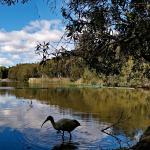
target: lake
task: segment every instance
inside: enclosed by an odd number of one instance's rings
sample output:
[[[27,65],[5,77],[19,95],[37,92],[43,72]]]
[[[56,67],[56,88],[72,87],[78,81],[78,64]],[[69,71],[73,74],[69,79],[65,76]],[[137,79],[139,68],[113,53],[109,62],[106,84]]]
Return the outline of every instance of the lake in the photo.
[[[132,89],[119,89],[97,88],[88,88],[66,87],[55,85],[49,85],[48,88],[40,88],[40,86],[29,86],[28,84],[12,83],[0,83],[0,150],[56,150],[60,149],[69,150],[107,150],[116,149],[120,147],[128,147],[134,145],[139,139],[142,133],[150,124],[150,92],[139,89],[138,90]],[[62,118],[76,119],[80,122],[81,126],[77,127],[72,133],[72,139],[69,141],[69,134],[66,132],[63,140],[61,133],[57,133],[55,129],[52,126],[50,122],[48,122],[41,128],[42,123],[49,115],[53,116],[56,121]],[[111,128],[109,128],[107,132],[112,134],[121,140],[120,144],[114,137],[104,133],[101,130],[117,122],[121,116],[120,122]]]

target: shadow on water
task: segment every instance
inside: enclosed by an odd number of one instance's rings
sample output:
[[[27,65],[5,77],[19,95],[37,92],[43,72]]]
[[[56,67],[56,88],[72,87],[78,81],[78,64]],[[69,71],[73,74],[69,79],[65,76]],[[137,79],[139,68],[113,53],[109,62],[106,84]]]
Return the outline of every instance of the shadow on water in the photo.
[[[52,146],[52,150],[74,150],[78,149],[79,143],[75,143],[72,141],[62,141],[62,143],[58,144],[53,147]]]

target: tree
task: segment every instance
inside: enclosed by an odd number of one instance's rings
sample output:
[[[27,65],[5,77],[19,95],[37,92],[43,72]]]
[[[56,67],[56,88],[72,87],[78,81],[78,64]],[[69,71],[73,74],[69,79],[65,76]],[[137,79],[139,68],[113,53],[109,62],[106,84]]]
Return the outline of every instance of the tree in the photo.
[[[66,25],[67,36],[75,41],[78,45],[77,50],[79,54],[83,54],[84,58],[86,54],[86,58],[90,59],[91,62],[95,61],[98,63],[98,58],[94,55],[102,57],[101,59],[109,59],[109,56],[114,57],[110,59],[115,59],[115,56],[118,54],[120,58],[122,57],[127,57],[130,55],[137,59],[142,58],[150,63],[150,5],[149,0],[71,0],[66,2],[66,7],[62,8],[62,13],[64,17],[68,22],[67,27]],[[117,52],[119,48],[119,53]],[[92,56],[92,61],[91,60]]]
[[[40,74],[38,70],[38,64],[19,64],[15,66],[9,68],[8,74],[8,78],[13,80],[22,81],[28,81],[29,78],[38,77],[40,77]]]
[[[90,53],[93,55],[105,55],[104,58],[107,57],[108,53],[112,55],[115,53],[117,48],[120,47],[120,51],[119,55],[127,56],[132,55],[136,58],[142,58],[150,62],[150,29],[149,31],[150,25],[150,4],[149,0],[68,0],[63,0],[64,4],[62,7],[62,15],[67,21],[66,29],[67,33],[67,37],[72,39],[78,43],[83,42],[80,46],[78,50],[83,48],[83,46],[88,48],[84,48],[88,54],[89,48],[92,49],[92,54],[90,49]],[[0,3],[10,5],[16,4],[17,2],[25,3],[31,0],[0,0]],[[84,43],[83,38],[90,34],[88,42]],[[48,0],[48,2],[56,1],[58,0]]]
[[[7,78],[8,76],[8,68],[1,66],[0,69],[0,78],[3,79]]]

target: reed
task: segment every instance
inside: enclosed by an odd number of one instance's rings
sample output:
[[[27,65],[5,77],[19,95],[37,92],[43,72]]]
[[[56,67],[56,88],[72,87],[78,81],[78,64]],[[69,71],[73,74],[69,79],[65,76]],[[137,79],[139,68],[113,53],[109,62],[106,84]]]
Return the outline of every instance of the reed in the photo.
[[[49,84],[47,83],[54,84],[70,84],[71,82],[69,78],[29,78],[28,82],[30,83],[28,84],[40,84],[44,83]]]

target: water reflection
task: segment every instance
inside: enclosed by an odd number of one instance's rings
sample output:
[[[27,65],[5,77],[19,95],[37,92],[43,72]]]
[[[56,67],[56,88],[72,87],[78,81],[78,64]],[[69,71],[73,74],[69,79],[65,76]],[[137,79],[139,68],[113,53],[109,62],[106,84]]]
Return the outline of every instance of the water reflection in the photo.
[[[109,122],[111,123],[115,121],[119,116],[122,111],[127,115],[125,116],[131,116],[131,117],[130,121],[129,119],[126,124],[122,123],[122,127],[131,133],[132,130],[136,128],[143,128],[150,123],[149,119],[150,117],[150,111],[149,107],[150,103],[150,96],[149,92],[144,91],[124,90],[119,90],[101,89],[97,90],[83,89],[70,89],[68,88],[60,90],[60,88],[54,88],[50,89],[41,89],[43,90],[37,89],[19,89],[15,90],[7,91],[9,95],[15,95],[17,98],[34,99],[40,100],[41,103],[45,103],[59,108],[60,113],[72,113],[72,114],[81,118],[86,121],[92,117],[101,122]],[[76,113],[79,112],[78,114]]]
[[[36,88],[30,89],[26,88],[22,89],[0,89],[0,149],[10,149],[10,145],[17,150],[24,148],[25,149],[36,149],[34,150],[43,149],[102,149],[112,149],[118,147],[118,143],[111,137],[101,132],[101,128],[102,129],[114,122],[119,118],[121,112],[123,111],[125,116],[129,116],[131,118],[122,123],[117,125],[115,128],[111,128],[110,131],[115,134],[124,141],[122,144],[124,147],[129,145],[126,143],[132,144],[138,140],[142,132],[142,130],[146,128],[150,122],[149,120],[150,116],[150,95],[149,91],[136,90],[98,89],[84,89],[70,88],[52,87],[54,88],[42,89]],[[48,115],[53,115],[56,121],[62,118],[69,118],[78,120],[82,126],[75,129],[72,133],[72,141],[68,141],[68,135],[66,135],[63,142],[62,139],[61,134],[57,134],[50,123],[47,123],[42,129],[40,128],[43,121]],[[19,147],[14,147],[17,145]]]
[[[56,145],[51,149],[54,150],[69,150],[67,149],[71,150],[75,150],[78,149],[79,143],[75,143],[71,141],[65,142],[64,141],[61,143]]]

